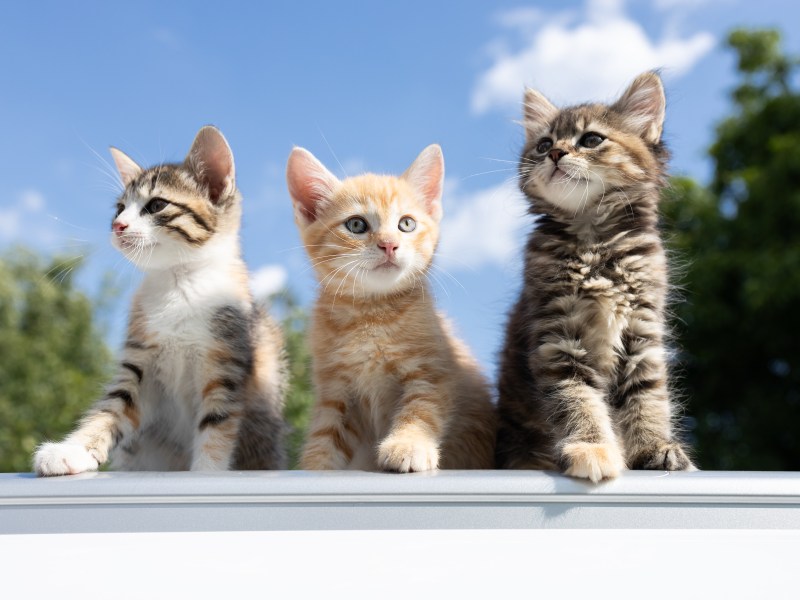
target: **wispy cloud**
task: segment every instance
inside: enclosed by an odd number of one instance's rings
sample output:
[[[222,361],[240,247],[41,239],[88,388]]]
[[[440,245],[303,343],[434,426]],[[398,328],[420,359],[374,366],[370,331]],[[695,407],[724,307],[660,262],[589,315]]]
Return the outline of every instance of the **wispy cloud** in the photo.
[[[519,254],[524,234],[529,226],[529,220],[526,216],[527,206],[514,182],[506,182],[491,188],[468,192],[461,192],[457,183],[448,180],[446,184],[445,213],[442,223],[441,240],[437,253],[440,264],[450,270],[476,269],[487,266],[503,266]]]
[[[46,202],[42,193],[34,189],[27,189],[17,194],[14,203],[7,207],[0,208],[0,241],[5,242],[23,241],[27,243],[49,243],[55,238],[51,225],[51,220],[45,213]]]
[[[587,0],[584,12],[567,11],[548,13],[535,9],[519,9],[498,14],[497,21],[506,31],[502,38],[494,41],[488,50],[493,57],[491,66],[480,76],[473,90],[471,101],[472,111],[478,114],[494,109],[519,106],[525,84],[541,90],[558,103],[572,103],[590,100],[606,100],[615,97],[634,76],[648,69],[663,68],[665,77],[677,77],[689,71],[714,45],[714,35],[704,31],[684,36],[666,27],[659,39],[651,39],[641,25],[627,15],[623,0]],[[674,8],[676,3],[665,3],[664,10]]]
[[[264,299],[281,290],[285,287],[288,279],[288,274],[285,268],[279,265],[266,265],[256,270],[251,274],[250,283],[252,291],[255,297],[259,299]]]

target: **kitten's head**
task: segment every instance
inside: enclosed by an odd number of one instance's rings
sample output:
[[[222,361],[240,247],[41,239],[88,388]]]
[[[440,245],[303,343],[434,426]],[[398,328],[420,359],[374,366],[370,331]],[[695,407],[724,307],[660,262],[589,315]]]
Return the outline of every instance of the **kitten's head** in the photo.
[[[635,186],[661,183],[667,155],[661,140],[665,111],[665,95],[658,74],[650,72],[638,76],[617,101],[610,105],[587,104],[561,109],[556,108],[544,95],[527,88],[524,99],[524,122],[526,143],[520,159],[521,190],[534,200],[540,199],[562,212],[573,215],[610,197],[612,191],[629,189]],[[617,194],[617,201],[621,201],[625,194]]]
[[[220,131],[210,125],[199,131],[184,162],[179,164],[166,164],[144,169],[121,151],[112,147],[111,153],[125,188],[117,202],[115,216],[112,222],[112,244],[132,262],[144,270],[158,270],[204,259],[216,250],[219,244],[229,243],[238,233],[241,209],[239,194],[236,189],[233,156],[229,146]]]
[[[364,296],[396,293],[415,286],[428,269],[438,240],[438,224],[442,214],[441,199],[444,171],[443,155],[438,144],[426,148],[400,177],[367,174],[340,180],[331,173],[307,150],[295,147],[289,158],[287,168],[287,182],[295,210],[295,218],[308,254],[323,288],[337,295]]]

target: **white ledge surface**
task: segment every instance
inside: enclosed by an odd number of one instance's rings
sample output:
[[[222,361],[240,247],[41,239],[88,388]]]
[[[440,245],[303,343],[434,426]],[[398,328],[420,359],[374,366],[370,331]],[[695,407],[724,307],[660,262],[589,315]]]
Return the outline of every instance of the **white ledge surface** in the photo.
[[[0,534],[358,530],[541,529],[800,529],[800,473],[766,472],[712,472],[674,473],[647,471],[625,472],[620,478],[597,485],[552,473],[520,471],[447,471],[413,474],[281,471],[277,472],[178,473],[95,473],[53,478],[36,478],[30,474],[0,474]]]

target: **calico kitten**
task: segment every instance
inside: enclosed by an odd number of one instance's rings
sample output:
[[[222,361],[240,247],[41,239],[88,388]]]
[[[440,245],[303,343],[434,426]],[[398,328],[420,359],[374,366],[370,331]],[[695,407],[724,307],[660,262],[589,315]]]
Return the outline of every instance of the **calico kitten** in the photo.
[[[208,126],[200,130],[184,163],[143,169],[118,149],[110,149],[125,188],[117,204],[112,226],[112,245],[146,274],[131,306],[127,338],[117,374],[103,397],[86,413],[77,429],[62,442],[41,444],[34,456],[34,470],[40,475],[63,475],[97,469],[111,454],[113,468],[125,470],[183,470],[278,469],[284,466],[282,405],[285,381],[281,331],[251,299],[246,268],[240,254],[238,233],[241,215],[241,198],[235,184],[233,155],[224,137],[216,128]]]
[[[454,337],[447,322],[436,312],[426,277],[438,239],[444,167],[441,149],[435,144],[425,149],[401,177],[367,174],[339,181],[308,151],[295,147],[288,160],[287,179],[298,227],[320,284],[309,334],[317,399],[301,461],[303,469],[356,469],[404,472],[443,469],[492,468],[496,421],[488,387],[466,347]]]
[[[499,381],[500,425],[497,446],[498,466],[505,468],[562,469],[566,474],[596,481],[617,476],[624,468],[682,470],[694,468],[674,434],[665,345],[665,306],[668,289],[667,262],[658,229],[658,202],[665,180],[667,153],[661,138],[666,102],[659,76],[647,72],[637,78],[614,105],[587,104],[559,110],[540,93],[527,89],[524,106],[525,145],[519,167],[521,188],[531,201],[531,212],[538,217],[526,247],[523,291],[508,320]]]

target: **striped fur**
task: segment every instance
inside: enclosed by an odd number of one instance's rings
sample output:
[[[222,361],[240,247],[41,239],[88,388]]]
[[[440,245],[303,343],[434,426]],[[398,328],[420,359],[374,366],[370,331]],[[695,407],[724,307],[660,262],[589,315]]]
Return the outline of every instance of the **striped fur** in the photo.
[[[63,442],[42,444],[34,456],[34,470],[40,475],[61,475],[93,470],[111,458],[113,468],[125,470],[183,470],[278,469],[284,466],[282,405],[285,383],[281,332],[249,295],[247,270],[240,256],[238,234],[242,200],[235,186],[233,157],[223,135],[211,126],[200,130],[185,163],[143,169],[115,148],[112,153],[125,186],[112,226],[112,244],[146,273],[132,303],[127,336],[117,372],[105,394],[84,416],[79,426]]]
[[[520,183],[537,221],[526,246],[523,290],[509,317],[499,379],[497,462],[501,468],[556,469],[594,481],[613,477],[626,468],[681,470],[694,468],[673,432],[674,405],[670,398],[667,363],[665,313],[668,286],[667,262],[658,229],[658,199],[665,180],[667,153],[661,140],[665,101],[659,76],[648,73],[641,75],[613,105],[590,104],[559,110],[538,92],[527,90],[525,109],[526,143],[520,163]]]
[[[314,307],[309,339],[313,358],[313,376],[317,399],[301,462],[304,469],[358,469],[402,472],[447,469],[492,468],[495,436],[495,416],[488,385],[465,346],[451,332],[447,321],[436,312],[426,277],[437,242],[441,210],[440,199],[444,165],[439,146],[429,146],[402,177],[364,175],[339,181],[307,151],[296,148],[290,157],[286,175],[295,206],[297,224],[320,283],[318,299]],[[346,227],[352,217],[363,218],[369,228],[361,234]]]

